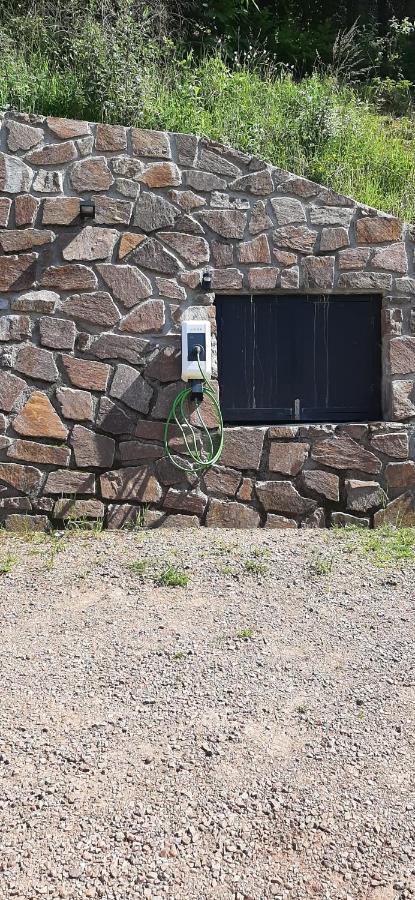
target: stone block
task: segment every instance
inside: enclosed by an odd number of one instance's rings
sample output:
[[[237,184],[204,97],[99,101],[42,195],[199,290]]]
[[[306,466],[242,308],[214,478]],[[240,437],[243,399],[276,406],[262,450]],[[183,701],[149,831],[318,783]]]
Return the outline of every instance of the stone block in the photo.
[[[381,470],[381,462],[374,454],[368,451],[347,435],[336,435],[336,436],[319,441],[312,447],[311,456],[314,460],[322,464],[335,469],[344,469],[359,470],[373,474],[378,474]]]
[[[77,158],[77,152],[74,142],[70,140],[65,142],[59,143],[49,144],[39,149],[34,150],[26,154],[25,159],[32,166],[62,166],[72,161]]]
[[[96,467],[105,468],[109,467],[113,464],[115,452],[115,441],[111,438],[105,435],[98,434],[87,428],[82,425],[75,425],[72,432],[71,441],[74,451],[76,463],[80,468],[89,467]]]
[[[3,483],[20,492],[29,494],[37,492],[40,486],[42,478],[42,474],[39,469],[30,466],[13,463],[0,462],[0,483]]]
[[[316,469],[303,471],[302,476],[302,481],[305,488],[324,497],[328,500],[335,502],[339,502],[339,480],[338,476],[328,472]]]
[[[74,294],[62,303],[61,308],[65,314],[82,321],[91,322],[97,325],[112,326],[116,324],[120,321],[121,315],[110,294],[104,291],[99,291],[90,293]]]
[[[291,267],[297,264],[299,259],[298,254],[289,251],[283,250],[273,249],[273,255],[275,260],[285,267]]]
[[[415,416],[414,391],[414,383],[411,381],[400,380],[392,382],[392,410],[394,419],[398,420],[406,420]]]
[[[271,174],[268,169],[264,169],[236,178],[229,186],[229,190],[239,191],[252,194],[258,196],[266,196],[272,192],[274,188]]]
[[[208,192],[216,190],[224,190],[227,188],[227,184],[225,180],[216,175],[196,170],[191,170],[184,173],[185,175],[187,185],[197,191]]]
[[[206,526],[211,527],[240,528],[255,528],[260,526],[260,517],[258,511],[235,501],[211,499],[206,518]]]
[[[268,467],[271,471],[294,476],[298,474],[308,456],[310,444],[304,443],[281,443],[273,441],[270,446]]]
[[[118,250],[118,258],[123,259],[139,245],[146,237],[146,235],[136,233],[128,232],[124,232],[121,236],[119,245]]]
[[[69,388],[58,387],[56,391],[56,398],[61,408],[61,413],[64,418],[76,421],[92,421],[93,417],[93,410],[92,395],[87,391],[78,390]]]
[[[264,481],[262,482],[257,482],[255,488],[257,496],[262,505],[267,512],[285,513],[292,516],[297,516],[311,513],[317,505],[315,501],[301,496],[292,483],[288,481]]]
[[[331,227],[323,228],[320,240],[320,251],[322,252],[333,251],[349,246],[349,236],[347,228],[341,227]]]
[[[48,474],[46,483],[44,489],[45,494],[69,495],[73,496],[78,494],[89,495],[95,494],[95,477],[93,473],[62,469],[53,471]]]
[[[62,252],[63,258],[68,261],[77,260],[89,260],[106,259],[111,256],[119,233],[113,229],[90,226],[85,226],[74,238],[70,243],[65,246]]]
[[[238,290],[242,289],[243,275],[239,270],[234,268],[225,268],[221,269],[215,269],[211,270],[211,286],[213,291]]]
[[[271,290],[276,287],[277,279],[279,273],[279,269],[275,267],[259,267],[257,268],[250,268],[248,272],[248,286],[253,290]]]
[[[7,227],[9,219],[10,210],[12,201],[8,198],[2,197],[4,198],[0,198],[0,227]]]
[[[371,440],[371,444],[375,450],[380,452],[388,456],[399,459],[407,459],[409,452],[409,444],[408,435],[405,431],[401,433],[380,434],[372,436]]]
[[[298,527],[296,521],[292,519],[276,514],[268,513],[266,517],[264,528],[269,529],[295,529]]]
[[[55,382],[58,377],[58,370],[55,363],[52,352],[28,344],[20,347],[16,355],[14,367],[17,371],[31,378],[51,382]]]
[[[31,226],[35,223],[40,203],[40,200],[29,194],[23,194],[15,197],[15,221],[16,227],[23,226]],[[8,225],[5,221],[4,225]]]
[[[114,182],[114,180],[105,157],[91,157],[74,163],[70,172],[70,179],[72,186],[77,192],[81,193],[85,191],[104,191],[109,189]]]
[[[130,467],[106,472],[100,477],[102,498],[109,500],[126,500],[131,499],[137,502],[152,502],[156,503],[162,498],[162,490],[160,485],[156,478],[146,466],[140,467]]]
[[[11,120],[5,120],[5,126],[8,132],[7,139],[7,143],[8,149],[12,152],[29,150],[38,144],[43,140],[43,129],[31,126],[22,122]]]
[[[153,389],[136,370],[129,366],[124,364],[119,364],[116,369],[110,391],[110,396],[120,400],[129,407],[135,410],[146,414],[149,410],[149,406],[153,393]]]
[[[160,519],[160,523],[160,527],[174,529],[189,528],[200,527],[200,522],[196,515],[182,514],[171,514]]]
[[[18,291],[27,289],[31,287],[36,279],[36,274],[35,269],[37,256],[34,252],[28,254],[0,256],[0,291]]]
[[[143,511],[141,507],[128,504],[110,504],[107,509],[107,528],[110,530],[134,530],[142,525]]]
[[[237,249],[239,263],[270,263],[271,259],[270,250],[267,236],[263,234],[264,235],[259,235],[250,241],[240,243]]]
[[[125,307],[130,308],[135,305],[141,300],[147,299],[152,294],[151,284],[148,278],[134,266],[128,265],[104,264],[97,264],[98,271],[110,289],[114,297],[122,303]]]
[[[267,201],[257,201],[253,207],[249,221],[249,230],[250,234],[255,235],[262,231],[267,230],[273,225],[272,220],[266,211],[267,209]]]
[[[31,437],[44,437],[65,440],[68,434],[68,430],[54,409],[47,395],[40,391],[34,391],[29,398],[15,419],[13,425],[15,431],[20,435]]]
[[[69,448],[42,444],[34,441],[28,441],[17,439],[9,447],[7,453],[8,458],[26,461],[35,463],[39,465],[46,465],[69,466],[70,458],[71,453]]]
[[[0,232],[0,244],[5,253],[18,253],[22,250],[30,250],[34,247],[40,247],[44,244],[49,244],[54,240],[55,236],[53,232],[38,228],[27,228],[18,230],[11,229]]]
[[[163,502],[163,508],[168,510],[172,509],[180,512],[191,513],[198,516],[203,515],[208,501],[208,497],[199,491],[190,491],[186,492],[170,487]]]
[[[397,243],[384,248],[376,249],[371,260],[371,267],[378,269],[390,270],[397,273],[406,274],[408,270],[408,260],[404,243]]]
[[[158,237],[165,243],[175,252],[179,254],[190,266],[196,266],[204,262],[208,262],[210,257],[209,246],[207,242],[204,238],[177,232],[159,232]]]
[[[33,178],[33,171],[24,161],[17,156],[12,156],[4,153],[0,153],[0,191],[10,194],[17,194],[30,191]]]
[[[325,510],[321,507],[316,509],[300,523],[300,528],[324,528],[326,525],[326,517]]]
[[[293,439],[298,437],[299,431],[299,426],[291,425],[275,425],[269,427],[267,434],[270,439]]]
[[[38,532],[44,532],[49,530],[50,524],[48,517],[40,515],[28,515],[15,513],[5,517],[5,526],[6,530],[24,535],[29,533]]]
[[[331,524],[335,527],[355,527],[370,528],[370,520],[367,518],[359,517],[349,514],[342,512],[332,512],[331,517]]]
[[[317,226],[341,226],[348,227],[350,224],[354,214],[354,209],[348,207],[344,208],[338,207],[318,207],[310,206],[310,224]]]
[[[305,289],[318,289],[324,291],[328,291],[332,290],[334,282],[334,256],[329,256],[325,257],[307,256],[302,261],[302,267]]]
[[[276,220],[278,226],[284,226],[289,224],[306,222],[306,216],[304,206],[299,200],[279,196],[271,200],[271,204],[273,208]]]
[[[394,490],[399,489],[405,490],[415,486],[415,462],[408,460],[403,462],[387,463],[385,470],[385,475],[388,486]]]
[[[165,297],[182,301],[186,299],[186,291],[183,287],[179,285],[175,279],[169,279],[162,277],[156,277],[156,283],[160,294]]]
[[[11,412],[22,395],[26,387],[26,382],[17,376],[10,373],[0,370],[0,409],[6,412]]]
[[[156,460],[164,456],[165,451],[161,443],[157,444],[145,441],[134,440],[130,440],[119,443],[119,453],[121,465],[140,465],[150,461]]]
[[[367,216],[358,220],[356,224],[356,239],[358,244],[378,244],[397,241],[400,241],[402,237],[402,224],[398,219],[387,216],[375,215],[377,216]]]
[[[64,369],[70,381],[74,386],[88,390],[102,391],[106,390],[112,368],[106,364],[94,361],[87,360],[83,360],[64,354],[61,356]]]
[[[233,470],[217,466],[214,466],[205,472],[203,476],[203,481],[206,489],[209,493],[218,494],[224,496],[235,497],[238,489],[241,483],[241,474]],[[252,496],[251,494],[248,496],[239,496],[241,500],[250,500]],[[249,479],[244,480],[249,482]]]
[[[392,375],[403,374],[411,374],[415,372],[415,337],[406,336],[404,337],[393,338],[390,342],[390,363]]]
[[[165,305],[163,300],[156,299],[154,300],[148,300],[144,301],[134,308],[121,322],[119,327],[121,332],[127,332],[135,334],[140,333],[153,333],[161,331],[165,322]]]
[[[376,512],[374,516],[374,527],[379,527],[388,524],[398,527],[411,527],[415,526],[415,512],[414,497],[412,492],[408,491],[387,504],[385,508]]]
[[[136,205],[134,217],[134,225],[147,233],[160,229],[173,226],[181,214],[167,199],[159,195],[148,193],[143,193],[140,197]]]
[[[176,275],[182,267],[182,264],[177,260],[175,256],[171,253],[162,245],[160,241],[154,238],[149,238],[134,251],[133,258],[134,262],[145,268],[169,275]]]
[[[226,177],[231,177],[235,178],[241,174],[240,170],[222,154],[218,154],[204,148],[200,151],[199,158],[199,164],[201,169],[218,175],[222,175]]]
[[[89,268],[80,264],[71,264],[56,267],[52,266],[42,272],[40,282],[43,287],[66,291],[79,290],[94,290],[97,286],[97,279],[94,272]]]
[[[284,178],[283,183],[278,187],[278,192],[286,193],[290,193],[305,199],[309,199],[319,193],[320,187],[319,185],[305,178],[297,176],[293,176],[287,179]]]
[[[385,495],[383,490],[378,482],[367,481],[367,482],[355,479],[346,479],[345,484],[347,500],[347,509],[357,512],[366,512],[382,505]]]
[[[48,127],[58,138],[65,140],[75,138],[90,134],[90,127],[87,122],[56,117],[48,117],[46,120]]]
[[[170,382],[180,380],[181,370],[181,352],[174,346],[167,346],[158,350],[148,363],[145,371],[146,377],[155,379],[162,382]]]
[[[106,333],[102,334],[91,343],[89,349],[92,354],[100,359],[106,359],[123,360],[136,365],[144,362],[145,353],[148,352],[149,346],[146,340],[123,335]]]
[[[168,162],[156,162],[146,166],[143,172],[140,176],[139,180],[148,187],[153,188],[160,188],[173,187],[181,184],[181,174],[179,169],[174,163]]]
[[[341,250],[338,255],[338,260],[339,268],[342,270],[364,269],[369,260],[370,254],[370,250],[365,248],[357,248],[353,249]]]
[[[21,341],[31,336],[32,324],[28,316],[24,315],[9,315],[0,317],[0,342],[17,341]]]
[[[126,150],[127,146],[127,129],[120,125],[111,125],[100,123],[96,127],[95,150],[114,153]]]
[[[415,295],[415,279],[407,277],[395,278],[395,287],[396,291],[405,295]]]
[[[34,178],[33,185],[33,190],[40,193],[62,193],[63,189],[63,174],[58,171],[48,171],[40,168]]]
[[[81,499],[77,500],[68,498],[58,500],[54,503],[53,512],[54,519],[73,520],[81,520],[88,519],[95,520],[104,518],[105,510],[104,504],[100,501],[95,499]]]
[[[245,502],[249,502],[252,501],[254,494],[254,483],[251,478],[243,477],[241,485],[237,493],[237,498]]]
[[[246,211],[227,209],[224,210],[221,209],[217,210],[212,210],[198,213],[199,218],[215,233],[227,238],[243,239],[247,217]]]
[[[13,511],[26,512],[32,510],[32,504],[28,497],[21,497],[23,496],[16,497],[10,496],[12,497],[5,497],[4,499],[0,499],[0,511]]]
[[[206,205],[206,199],[190,190],[181,190],[183,191],[172,190],[170,194],[172,201],[187,212],[191,212],[192,210],[200,207]]]
[[[138,128],[132,128],[131,133],[133,155],[154,158],[162,158],[171,159],[171,154],[169,138],[167,132],[149,130]]]
[[[100,398],[96,421],[96,427],[105,432],[114,435],[127,435],[131,434],[136,423],[134,417],[126,412],[120,405],[113,402],[107,397]]]
[[[234,246],[228,243],[216,241],[211,241],[211,249],[214,265],[220,268],[233,265],[234,260]]]
[[[313,253],[315,246],[317,237],[317,233],[304,226],[287,225],[276,229],[273,233],[273,238],[274,244],[281,248],[286,248],[308,254]]]
[[[237,427],[235,428],[225,429],[224,448],[221,458],[221,463],[226,466],[244,470],[258,470],[260,465],[265,435],[267,429],[260,427]]]
[[[46,316],[42,316],[39,321],[40,341],[42,346],[58,349],[62,349],[73,350],[75,345],[76,331],[74,323],[70,321]]]
[[[80,211],[80,200],[76,197],[58,197],[56,198],[48,198],[44,200],[43,207],[42,220],[43,224],[49,224],[68,225],[73,223],[79,215]]]
[[[179,133],[175,135],[175,139],[177,151],[177,157],[179,165],[184,166],[192,166],[195,164],[198,148],[199,139],[196,135],[190,134],[181,134]]]
[[[282,269],[280,279],[280,284],[281,288],[288,290],[297,290],[299,287],[300,279],[299,266],[293,266],[287,269]]]
[[[95,199],[95,221],[98,225],[105,224],[129,224],[132,215],[133,205],[130,201],[121,200],[105,196],[97,196]]]

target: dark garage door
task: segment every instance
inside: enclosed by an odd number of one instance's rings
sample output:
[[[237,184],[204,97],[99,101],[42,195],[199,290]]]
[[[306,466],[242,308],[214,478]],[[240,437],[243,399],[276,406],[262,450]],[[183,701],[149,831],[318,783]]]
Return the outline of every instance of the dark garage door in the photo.
[[[331,296],[302,295],[298,296],[222,296],[216,296],[218,335],[218,370],[221,406],[225,422],[332,421],[361,421],[381,418],[381,298],[375,295]]]

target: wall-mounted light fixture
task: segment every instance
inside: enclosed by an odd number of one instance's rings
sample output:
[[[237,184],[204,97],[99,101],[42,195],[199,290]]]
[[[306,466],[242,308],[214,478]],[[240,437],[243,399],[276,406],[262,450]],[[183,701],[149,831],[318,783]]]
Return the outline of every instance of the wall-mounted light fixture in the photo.
[[[207,270],[203,272],[201,280],[201,285],[204,291],[209,291],[211,290],[212,282],[212,276],[211,271]]]
[[[90,199],[91,200],[81,200],[80,205],[80,216],[83,218],[89,218],[91,219],[95,218],[95,204],[94,200]]]

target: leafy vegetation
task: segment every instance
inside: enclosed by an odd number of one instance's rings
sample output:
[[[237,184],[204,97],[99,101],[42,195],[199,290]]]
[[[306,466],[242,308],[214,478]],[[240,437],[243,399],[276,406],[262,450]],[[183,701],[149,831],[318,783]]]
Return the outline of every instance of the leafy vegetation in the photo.
[[[0,37],[3,57],[0,72],[0,107],[31,112],[200,133],[222,141],[325,184],[369,204],[410,219],[415,219],[415,142],[412,114],[413,82],[415,78],[414,29],[404,0],[389,2],[386,20],[383,3],[335,3],[331,0],[311,0],[307,5],[295,0],[217,0],[201,5],[193,0],[115,0],[0,0]]]
[[[358,552],[367,556],[376,567],[383,568],[395,568],[415,560],[415,528],[386,525],[380,528],[372,530],[359,528],[345,528],[336,532],[341,539],[345,540],[348,551],[352,553]]]
[[[175,567],[170,565],[157,576],[155,580],[159,586],[174,587],[186,587],[190,581],[190,576]]]

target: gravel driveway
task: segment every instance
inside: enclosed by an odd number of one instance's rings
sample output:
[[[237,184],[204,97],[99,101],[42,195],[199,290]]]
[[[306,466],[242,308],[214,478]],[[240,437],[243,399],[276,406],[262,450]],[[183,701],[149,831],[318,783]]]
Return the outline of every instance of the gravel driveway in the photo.
[[[0,760],[0,898],[13,898],[165,898],[177,900],[291,898],[398,900],[415,896],[414,703],[415,699],[414,624],[415,565],[411,560],[399,568],[377,568],[346,536],[316,531],[251,532],[215,530],[159,531],[25,540],[5,535],[0,536],[1,671]],[[185,587],[159,583],[178,580],[183,574],[191,577]]]

